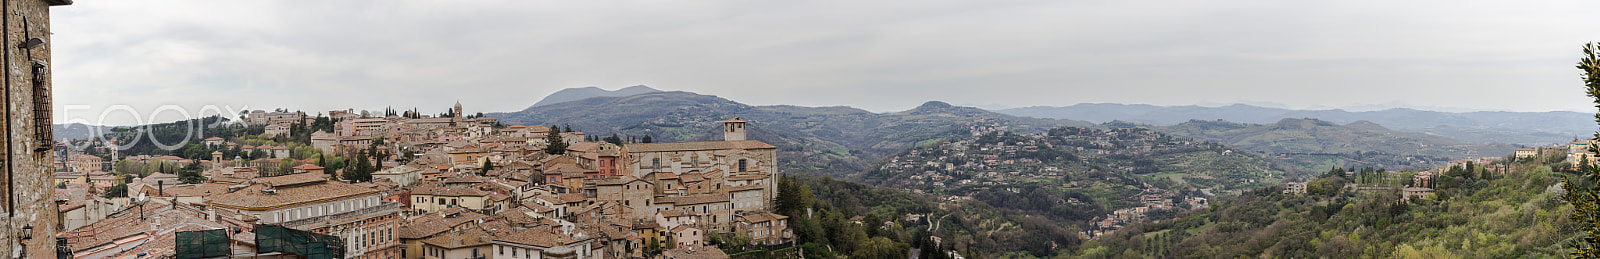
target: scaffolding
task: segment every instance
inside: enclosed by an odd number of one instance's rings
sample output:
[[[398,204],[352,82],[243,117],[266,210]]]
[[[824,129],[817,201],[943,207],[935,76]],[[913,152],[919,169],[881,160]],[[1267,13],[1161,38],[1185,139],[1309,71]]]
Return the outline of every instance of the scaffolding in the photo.
[[[277,252],[302,256],[309,259],[318,259],[329,258],[333,259],[344,258],[345,246],[343,241],[337,237],[333,236],[291,229],[276,225],[257,225],[254,230],[257,244],[257,253],[264,253]]]
[[[176,243],[174,248],[177,259],[196,259],[226,257],[230,256],[230,252],[228,232],[225,228],[212,230],[193,231],[177,232],[175,239]]]

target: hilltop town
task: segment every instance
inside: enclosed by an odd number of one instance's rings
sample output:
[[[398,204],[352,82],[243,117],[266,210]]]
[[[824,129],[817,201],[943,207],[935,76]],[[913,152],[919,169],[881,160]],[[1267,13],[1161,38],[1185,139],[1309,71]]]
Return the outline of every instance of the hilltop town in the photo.
[[[746,138],[746,121],[736,117],[721,121],[723,141],[652,143],[648,137],[628,140],[592,136],[555,125],[506,125],[488,117],[465,115],[459,102],[448,113],[431,116],[409,111],[379,115],[349,110],[309,116],[301,112],[253,111],[239,121],[215,124],[209,132],[218,134],[162,154],[119,154],[116,133],[104,141],[82,140],[57,143],[56,177],[62,232],[58,235],[77,257],[112,257],[212,251],[234,255],[283,250],[289,244],[318,246],[337,243],[340,249],[307,250],[297,254],[326,254],[342,258],[635,258],[658,256],[673,258],[707,258],[728,257],[713,242],[774,250],[794,245],[794,237],[785,216],[773,213],[778,178],[776,146]],[[196,249],[221,245],[229,251]],[[214,233],[207,239],[184,233]],[[256,241],[263,236],[282,237]]]

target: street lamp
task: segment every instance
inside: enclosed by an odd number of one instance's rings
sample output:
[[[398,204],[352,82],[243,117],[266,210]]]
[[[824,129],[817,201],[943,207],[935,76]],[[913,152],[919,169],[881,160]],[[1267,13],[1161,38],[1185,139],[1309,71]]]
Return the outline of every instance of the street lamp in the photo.
[[[19,48],[28,49],[33,49],[46,43],[45,39],[35,37],[34,38],[30,38],[24,42],[20,43]]]

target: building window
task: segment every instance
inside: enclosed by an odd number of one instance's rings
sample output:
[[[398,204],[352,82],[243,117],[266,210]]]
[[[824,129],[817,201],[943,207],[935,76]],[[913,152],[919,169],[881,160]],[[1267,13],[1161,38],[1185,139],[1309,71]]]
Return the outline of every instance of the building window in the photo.
[[[54,144],[52,133],[51,98],[49,89],[45,84],[48,79],[48,65],[42,60],[34,59],[32,62],[32,75],[33,107],[34,123],[35,151],[44,151],[53,148]]]
[[[747,159],[742,159],[738,160],[738,172],[746,172],[747,170]]]
[[[660,167],[660,158],[653,158],[652,161],[652,168],[659,169]]]

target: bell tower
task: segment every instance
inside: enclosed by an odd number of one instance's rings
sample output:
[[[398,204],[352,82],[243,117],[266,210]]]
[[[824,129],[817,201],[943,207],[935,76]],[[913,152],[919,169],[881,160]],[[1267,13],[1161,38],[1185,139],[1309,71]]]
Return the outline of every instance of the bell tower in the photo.
[[[455,118],[458,118],[463,117],[462,113],[463,111],[461,103],[458,100],[453,107],[452,112]]]
[[[732,117],[734,118],[724,121],[724,129],[725,141],[737,141],[746,140],[746,130],[745,126],[746,122],[738,117]]]

